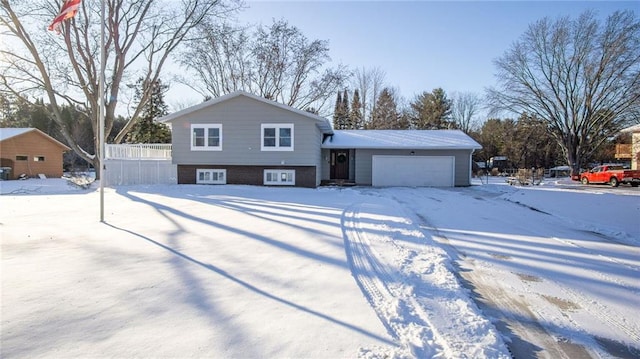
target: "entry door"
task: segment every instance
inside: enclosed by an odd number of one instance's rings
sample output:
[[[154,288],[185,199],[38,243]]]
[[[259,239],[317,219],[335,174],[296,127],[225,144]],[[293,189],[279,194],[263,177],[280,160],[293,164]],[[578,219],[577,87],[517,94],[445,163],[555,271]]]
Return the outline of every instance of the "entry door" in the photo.
[[[331,160],[330,175],[331,179],[343,179],[345,180],[349,179],[349,150],[331,150]]]

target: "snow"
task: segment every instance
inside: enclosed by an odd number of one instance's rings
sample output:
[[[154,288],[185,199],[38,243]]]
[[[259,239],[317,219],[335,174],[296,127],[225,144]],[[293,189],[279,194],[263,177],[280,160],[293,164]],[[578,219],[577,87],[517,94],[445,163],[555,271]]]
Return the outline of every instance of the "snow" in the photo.
[[[170,357],[381,358],[507,358],[511,356],[572,357],[637,357],[640,353],[640,249],[640,188],[587,186],[565,179],[547,180],[540,186],[509,186],[496,177],[490,183],[463,188],[284,188],[239,186],[158,185],[105,188],[105,223],[99,222],[97,185],[87,188],[56,179],[0,182],[1,280],[1,357],[28,357]]]
[[[371,149],[470,149],[480,149],[481,147],[477,142],[460,130],[404,130],[400,131],[396,130],[334,130],[334,134],[322,143],[322,148],[328,148],[341,149],[348,148]]]

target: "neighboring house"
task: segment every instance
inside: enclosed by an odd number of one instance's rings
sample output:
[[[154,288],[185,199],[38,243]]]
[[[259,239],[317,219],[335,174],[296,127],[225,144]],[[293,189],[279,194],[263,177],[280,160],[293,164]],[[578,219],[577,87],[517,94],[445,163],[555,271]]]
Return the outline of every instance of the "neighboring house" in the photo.
[[[640,124],[638,124],[624,129],[620,132],[628,133],[632,133],[632,141],[631,145],[625,145],[631,147],[628,148],[629,154],[629,158],[631,162],[631,167],[634,171],[640,169]]]
[[[70,150],[70,148],[36,128],[0,128],[0,166],[12,168],[8,179],[16,179],[23,174],[32,177],[42,174],[48,177],[62,177],[63,173],[63,153]]]
[[[172,125],[172,160],[177,166],[177,182],[181,184],[219,184],[286,185],[305,187],[318,187],[322,182],[380,186],[469,186],[471,176],[471,154],[481,146],[462,132],[457,130],[435,131],[395,130],[333,130],[329,121],[325,118],[244,92],[238,91],[194,106],[161,118],[160,121]]]

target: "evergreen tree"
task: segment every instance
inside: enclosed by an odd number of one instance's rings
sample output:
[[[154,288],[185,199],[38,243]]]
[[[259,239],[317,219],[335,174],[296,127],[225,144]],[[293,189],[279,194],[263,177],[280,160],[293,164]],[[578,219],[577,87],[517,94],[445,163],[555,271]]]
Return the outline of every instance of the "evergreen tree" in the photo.
[[[358,89],[355,89],[354,92],[353,99],[351,103],[351,109],[349,119],[350,125],[351,125],[349,129],[362,129],[364,124],[363,125],[362,105],[360,101],[360,98]]]
[[[338,91],[336,101],[334,108],[333,123],[333,128],[336,129],[342,129],[342,121],[343,117],[342,112],[343,107],[342,106],[342,96],[340,91]]]
[[[168,114],[167,106],[164,101],[164,94],[169,87],[162,84],[160,80],[146,84],[142,79],[139,79],[136,85],[136,98],[140,100],[146,86],[152,86],[152,93],[150,99],[144,107],[141,117],[132,128],[126,138],[126,142],[131,143],[171,143],[171,133],[168,127],[164,124],[156,122],[155,119]]]
[[[411,118],[411,123],[414,128],[419,129],[445,129],[454,128],[455,124],[450,121],[451,113],[451,102],[447,97],[443,89],[437,88],[430,93],[424,92],[416,97],[416,98],[410,105],[412,111]]]
[[[391,90],[387,88],[384,88],[381,93],[376,102],[375,107],[371,115],[371,119],[367,125],[367,129],[404,129],[408,128],[408,121],[404,121],[402,115],[398,110],[396,101]]]
[[[341,109],[341,113],[342,117],[341,121],[342,127],[341,129],[350,129],[351,127],[350,121],[349,100],[348,90],[346,88],[343,93]]]

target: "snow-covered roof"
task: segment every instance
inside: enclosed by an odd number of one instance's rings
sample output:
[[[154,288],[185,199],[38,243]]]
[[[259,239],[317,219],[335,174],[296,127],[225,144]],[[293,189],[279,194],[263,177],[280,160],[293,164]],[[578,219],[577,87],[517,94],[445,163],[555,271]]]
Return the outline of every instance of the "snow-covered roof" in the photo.
[[[335,130],[333,135],[326,138],[322,145],[322,148],[335,149],[340,148],[363,149],[482,149],[481,145],[463,132],[459,130]]]
[[[41,131],[36,128],[0,128],[0,142],[11,138],[25,134],[32,131],[35,131],[40,134],[47,138],[51,141],[65,149],[70,151],[70,148],[61,142]]]
[[[334,133],[331,124],[328,119],[310,112],[297,109],[275,101],[269,100],[259,96],[243,91],[236,91],[219,97],[218,97],[173,113],[158,119],[159,122],[171,122],[174,120],[183,116],[231,99],[236,97],[243,96],[286,110],[302,115],[316,121],[319,127],[324,133],[329,134]]]

